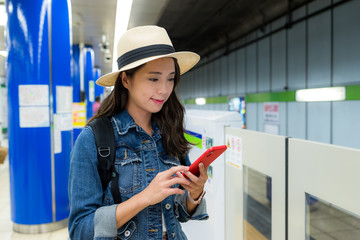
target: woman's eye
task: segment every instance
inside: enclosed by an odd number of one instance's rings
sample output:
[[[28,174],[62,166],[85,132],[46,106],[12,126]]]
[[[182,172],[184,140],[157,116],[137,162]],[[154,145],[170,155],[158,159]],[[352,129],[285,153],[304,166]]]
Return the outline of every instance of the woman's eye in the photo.
[[[157,78],[149,78],[149,80],[154,82],[158,80]]]
[[[174,79],[176,78],[170,78],[167,80],[172,81],[176,80]]]

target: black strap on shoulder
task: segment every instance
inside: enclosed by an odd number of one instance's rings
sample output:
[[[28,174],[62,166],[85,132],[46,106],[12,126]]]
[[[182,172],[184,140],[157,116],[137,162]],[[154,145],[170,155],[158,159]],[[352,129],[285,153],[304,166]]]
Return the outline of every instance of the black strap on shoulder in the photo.
[[[103,193],[103,201],[104,199],[105,191],[110,181],[111,181],[111,193],[116,204],[121,202],[121,198],[118,185],[118,177],[119,175],[116,170],[114,165],[115,155],[115,137],[113,127],[110,119],[106,117],[101,117],[93,120],[88,124],[92,129],[95,137],[95,141],[97,149],[98,157],[98,170],[102,185]]]

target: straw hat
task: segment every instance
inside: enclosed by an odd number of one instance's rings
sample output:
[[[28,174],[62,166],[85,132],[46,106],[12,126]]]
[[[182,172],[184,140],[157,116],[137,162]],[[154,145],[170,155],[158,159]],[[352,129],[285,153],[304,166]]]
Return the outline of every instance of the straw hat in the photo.
[[[199,55],[195,53],[187,51],[175,52],[171,41],[165,29],[157,26],[142,26],[133,28],[124,33],[118,41],[117,52],[118,59],[117,60],[119,70],[105,75],[99,78],[96,83],[101,86],[114,86],[119,72],[131,69],[153,60],[165,57],[172,57],[177,59],[180,69],[180,75],[191,69],[200,59]]]

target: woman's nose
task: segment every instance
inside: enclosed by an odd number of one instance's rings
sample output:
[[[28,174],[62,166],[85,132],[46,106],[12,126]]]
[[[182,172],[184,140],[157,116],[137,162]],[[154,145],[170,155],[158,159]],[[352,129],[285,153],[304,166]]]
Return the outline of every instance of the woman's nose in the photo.
[[[171,92],[173,86],[172,82],[166,81],[167,82],[163,82],[159,84],[158,92],[161,94],[166,94],[170,92]]]

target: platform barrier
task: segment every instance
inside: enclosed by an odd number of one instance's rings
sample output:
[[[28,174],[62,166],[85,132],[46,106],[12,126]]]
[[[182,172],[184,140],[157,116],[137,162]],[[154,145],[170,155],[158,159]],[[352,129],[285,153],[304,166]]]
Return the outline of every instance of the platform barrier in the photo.
[[[225,219],[226,231],[226,239],[274,239],[281,240],[285,239],[285,147],[286,137],[234,128],[226,128],[226,141],[229,148],[226,153],[225,184],[225,201],[226,215]]]
[[[289,239],[293,240],[314,239],[340,239],[345,240],[356,239],[360,239],[360,203],[360,191],[358,185],[359,180],[360,158],[360,150],[296,139],[289,139],[289,215]]]
[[[360,239],[360,191],[357,186],[358,174],[360,167],[360,150],[302,140],[235,128],[225,128],[225,141],[229,147],[225,155],[225,239],[232,240],[274,239],[279,240],[287,239],[291,240],[336,239],[348,240],[353,239]]]

